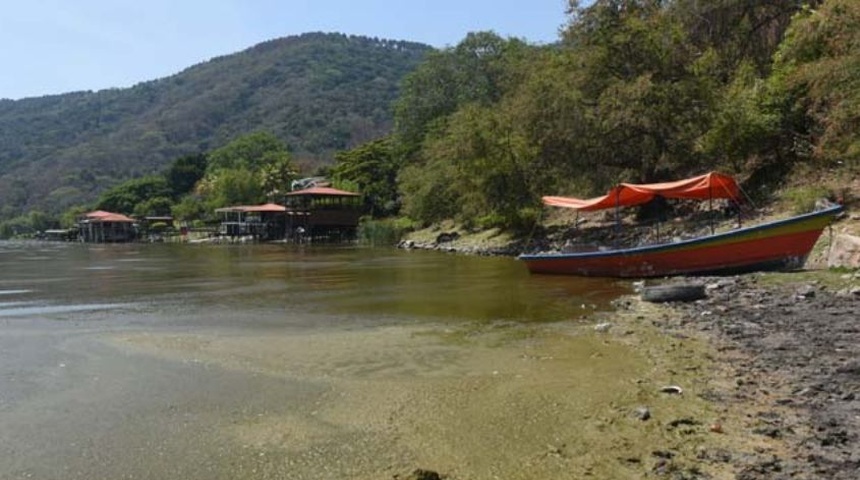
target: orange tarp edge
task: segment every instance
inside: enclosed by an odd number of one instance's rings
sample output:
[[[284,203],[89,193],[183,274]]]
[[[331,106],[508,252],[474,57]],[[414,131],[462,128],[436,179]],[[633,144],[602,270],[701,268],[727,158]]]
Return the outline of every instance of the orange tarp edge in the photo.
[[[605,195],[589,199],[581,199],[570,197],[546,196],[542,198],[544,204],[551,206],[576,209],[582,211],[589,211],[639,205],[646,203],[658,196],[676,199],[695,199],[702,200],[724,198],[738,200],[739,196],[739,187],[733,178],[716,172],[712,172],[707,174],[678,181],[649,184],[635,184],[623,183],[613,188]]]

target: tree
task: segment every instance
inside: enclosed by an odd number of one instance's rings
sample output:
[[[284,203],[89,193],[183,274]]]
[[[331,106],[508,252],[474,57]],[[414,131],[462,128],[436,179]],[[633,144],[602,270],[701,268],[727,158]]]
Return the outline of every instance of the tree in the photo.
[[[430,180],[431,183],[448,183],[455,210],[454,217],[468,225],[508,227],[517,227],[521,225],[521,214],[523,209],[532,205],[535,199],[529,184],[531,178],[530,171],[536,152],[518,127],[505,103],[493,109],[472,104],[458,110],[449,120],[447,128],[440,136],[427,139],[423,152],[427,159],[427,164],[440,166],[429,171],[444,174],[442,178]],[[419,187],[418,192],[427,191],[415,184],[405,184],[404,189]],[[449,169],[441,168],[442,165],[450,165]]]
[[[288,189],[289,184],[296,174],[289,151],[284,144],[270,133],[259,132],[240,137],[221,148],[212,152],[209,157],[210,161],[204,178],[198,182],[197,193],[204,197],[204,202],[212,209],[231,205],[257,203]]]
[[[773,82],[784,88],[793,101],[811,120],[808,125],[796,125],[799,138],[805,134],[816,159],[847,162],[860,166],[860,81],[860,5],[857,1],[841,0],[828,0],[817,9],[807,9],[796,16],[776,57]]]
[[[404,79],[400,96],[395,105],[395,130],[407,153],[416,151],[425,137],[435,129],[443,127],[446,118],[463,105],[474,103],[486,106],[499,101],[505,93],[512,89],[517,80],[511,65],[532,53],[532,49],[518,39],[504,39],[492,32],[472,32],[455,47],[431,53],[421,65]]]
[[[146,199],[136,204],[133,213],[136,217],[158,216],[168,216],[171,214],[171,210],[173,203],[171,199],[166,197],[156,197]]]
[[[782,118],[780,112],[769,103],[768,85],[765,80],[757,76],[753,64],[743,63],[736,73],[732,82],[723,89],[721,100],[715,108],[715,116],[710,128],[702,137],[699,146],[700,150],[713,159],[714,163],[722,162],[730,166],[734,173],[741,173],[749,159],[772,153],[777,147]]]
[[[198,184],[197,193],[203,196],[208,210],[234,205],[244,205],[262,203],[265,199],[266,195],[262,188],[257,174],[245,168],[237,168],[235,169],[221,169],[214,173],[207,174],[206,178]]]
[[[822,0],[789,1],[783,0],[715,0],[704,2],[697,0],[676,0],[670,3],[672,13],[683,25],[691,44],[702,52],[713,50],[718,61],[718,67],[715,73],[721,81],[728,82],[742,64],[747,64],[746,68],[752,68],[756,75],[763,77],[771,71],[773,55],[782,40],[794,14],[798,12],[804,4],[816,7]]]
[[[587,115],[594,119],[589,134],[600,140],[600,144],[589,152],[590,160],[603,169],[615,169],[616,176],[648,181],[656,180],[661,171],[670,170],[684,172],[700,170],[700,160],[693,154],[695,143],[710,122],[712,99],[711,79],[695,66],[701,55],[690,44],[683,26],[668,10],[665,3],[659,0],[599,0],[589,7],[581,8],[574,2],[575,20],[565,33],[566,44],[579,70],[578,88],[592,111]]]
[[[188,155],[176,159],[165,174],[167,181],[173,197],[177,199],[186,194],[192,191],[197,182],[203,177],[206,171],[208,163],[208,155],[201,153],[200,154]]]
[[[263,165],[270,163],[277,158],[278,154],[287,154],[288,150],[282,141],[269,132],[258,132],[238,137],[226,145],[211,152],[209,160],[208,172],[224,169],[246,169],[250,171],[259,171]]]
[[[266,196],[272,199],[288,191],[291,183],[297,177],[297,171],[292,162],[290,156],[287,152],[272,153],[265,155],[259,172],[261,187]]]
[[[97,204],[98,209],[127,214],[134,212],[138,204],[157,197],[170,197],[172,193],[167,181],[163,176],[147,176],[130,180],[111,188],[102,194]]]
[[[171,213],[174,218],[181,221],[189,221],[208,218],[215,213],[208,209],[200,196],[192,194],[184,197],[177,203],[171,207]]]
[[[336,164],[331,171],[333,179],[337,182],[349,181],[355,185],[362,194],[367,211],[374,217],[382,217],[397,213],[399,206],[397,186],[397,175],[400,169],[400,164],[394,150],[393,141],[389,138],[369,142],[351,150],[340,152],[335,155]]]

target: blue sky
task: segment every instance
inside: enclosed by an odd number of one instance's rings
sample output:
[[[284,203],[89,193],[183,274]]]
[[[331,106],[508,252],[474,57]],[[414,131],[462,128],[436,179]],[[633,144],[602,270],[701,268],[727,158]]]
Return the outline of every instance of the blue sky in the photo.
[[[554,42],[566,20],[567,0],[441,0],[425,1],[361,0],[20,0],[5,2],[0,17],[0,98],[19,98],[86,90],[131,86],[139,82],[164,77],[216,56],[237,52],[265,40],[312,31],[336,32],[426,43],[437,47],[454,46],[469,32],[487,30],[537,43]]]

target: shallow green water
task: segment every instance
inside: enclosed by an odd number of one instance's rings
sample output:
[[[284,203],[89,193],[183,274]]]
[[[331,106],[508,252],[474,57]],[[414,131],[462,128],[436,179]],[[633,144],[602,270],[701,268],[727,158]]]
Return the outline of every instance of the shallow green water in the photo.
[[[371,378],[353,378],[348,372],[374,372],[386,394],[391,387],[390,370],[405,384],[400,391],[411,392],[413,373],[421,391],[420,379],[452,376],[455,385],[462,378],[480,377],[504,366],[461,363],[473,349],[424,342],[388,333],[404,325],[432,331],[462,330],[462,326],[564,321],[579,318],[603,307],[627,287],[612,281],[529,275],[516,259],[474,257],[428,252],[350,248],[302,248],[280,245],[213,246],[165,245],[94,245],[0,242],[0,478],[83,479],[142,478],[146,479],[337,478],[328,474],[328,457],[314,453],[325,442],[298,453],[285,449],[297,424],[311,432],[326,431],[359,462],[344,464],[340,471],[359,469],[364,461],[384,462],[386,436],[373,434],[375,449],[355,446],[352,437],[372,434],[316,418],[322,400],[341,397],[356,380],[362,392],[378,389]],[[247,444],[270,431],[278,440],[251,449]],[[306,476],[292,477],[298,460],[307,461]],[[313,341],[319,347],[296,344],[296,339]]]
[[[307,321],[307,315],[292,317],[291,313],[311,313],[329,316],[325,321],[406,322],[427,320],[474,321],[508,320],[525,322],[566,320],[606,306],[607,301],[621,293],[625,286],[611,281],[568,277],[530,276],[517,260],[510,258],[487,258],[429,252],[408,252],[392,249],[340,248],[299,248],[281,245],[223,246],[154,245],[103,245],[0,243],[0,317],[111,311],[118,315],[124,312],[147,312],[153,322],[175,322],[187,316],[198,318],[208,311],[217,320],[235,313],[238,320],[262,324],[290,324]]]

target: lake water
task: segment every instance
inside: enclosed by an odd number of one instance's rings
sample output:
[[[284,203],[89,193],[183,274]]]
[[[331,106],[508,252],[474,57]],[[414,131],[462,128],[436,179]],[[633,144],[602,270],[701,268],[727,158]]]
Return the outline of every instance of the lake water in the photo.
[[[114,317],[133,312],[150,314],[152,323],[175,323],[191,317],[198,320],[210,313],[215,324],[222,320],[232,325],[300,325],[310,317],[291,313],[312,313],[327,317],[326,323],[412,322],[425,320],[476,321],[558,321],[581,313],[582,305],[603,307],[623,289],[611,281],[564,277],[530,276],[517,260],[510,258],[488,258],[419,251],[360,248],[300,248],[278,245],[228,246],[143,245],[84,246],[73,244],[0,243],[0,317],[61,315],[84,311],[91,312],[78,320],[111,312]]]
[[[463,379],[498,374],[500,358],[526,358],[505,348],[508,336],[522,335],[527,328],[580,321],[626,291],[627,285],[607,280],[531,275],[513,258],[492,258],[389,249],[303,247],[280,245],[205,246],[175,245],[95,245],[0,242],[0,478],[391,478],[386,468],[422,459],[419,448],[409,448],[379,433],[417,430],[421,415],[412,416],[406,405],[421,405],[429,383],[445,381],[452,394],[426,405],[430,412],[483,387],[462,384]],[[427,461],[457,465],[461,458],[426,437]],[[496,463],[488,459],[472,478],[490,478]],[[495,340],[469,342],[474,332]],[[488,403],[497,397],[485,391]]]

